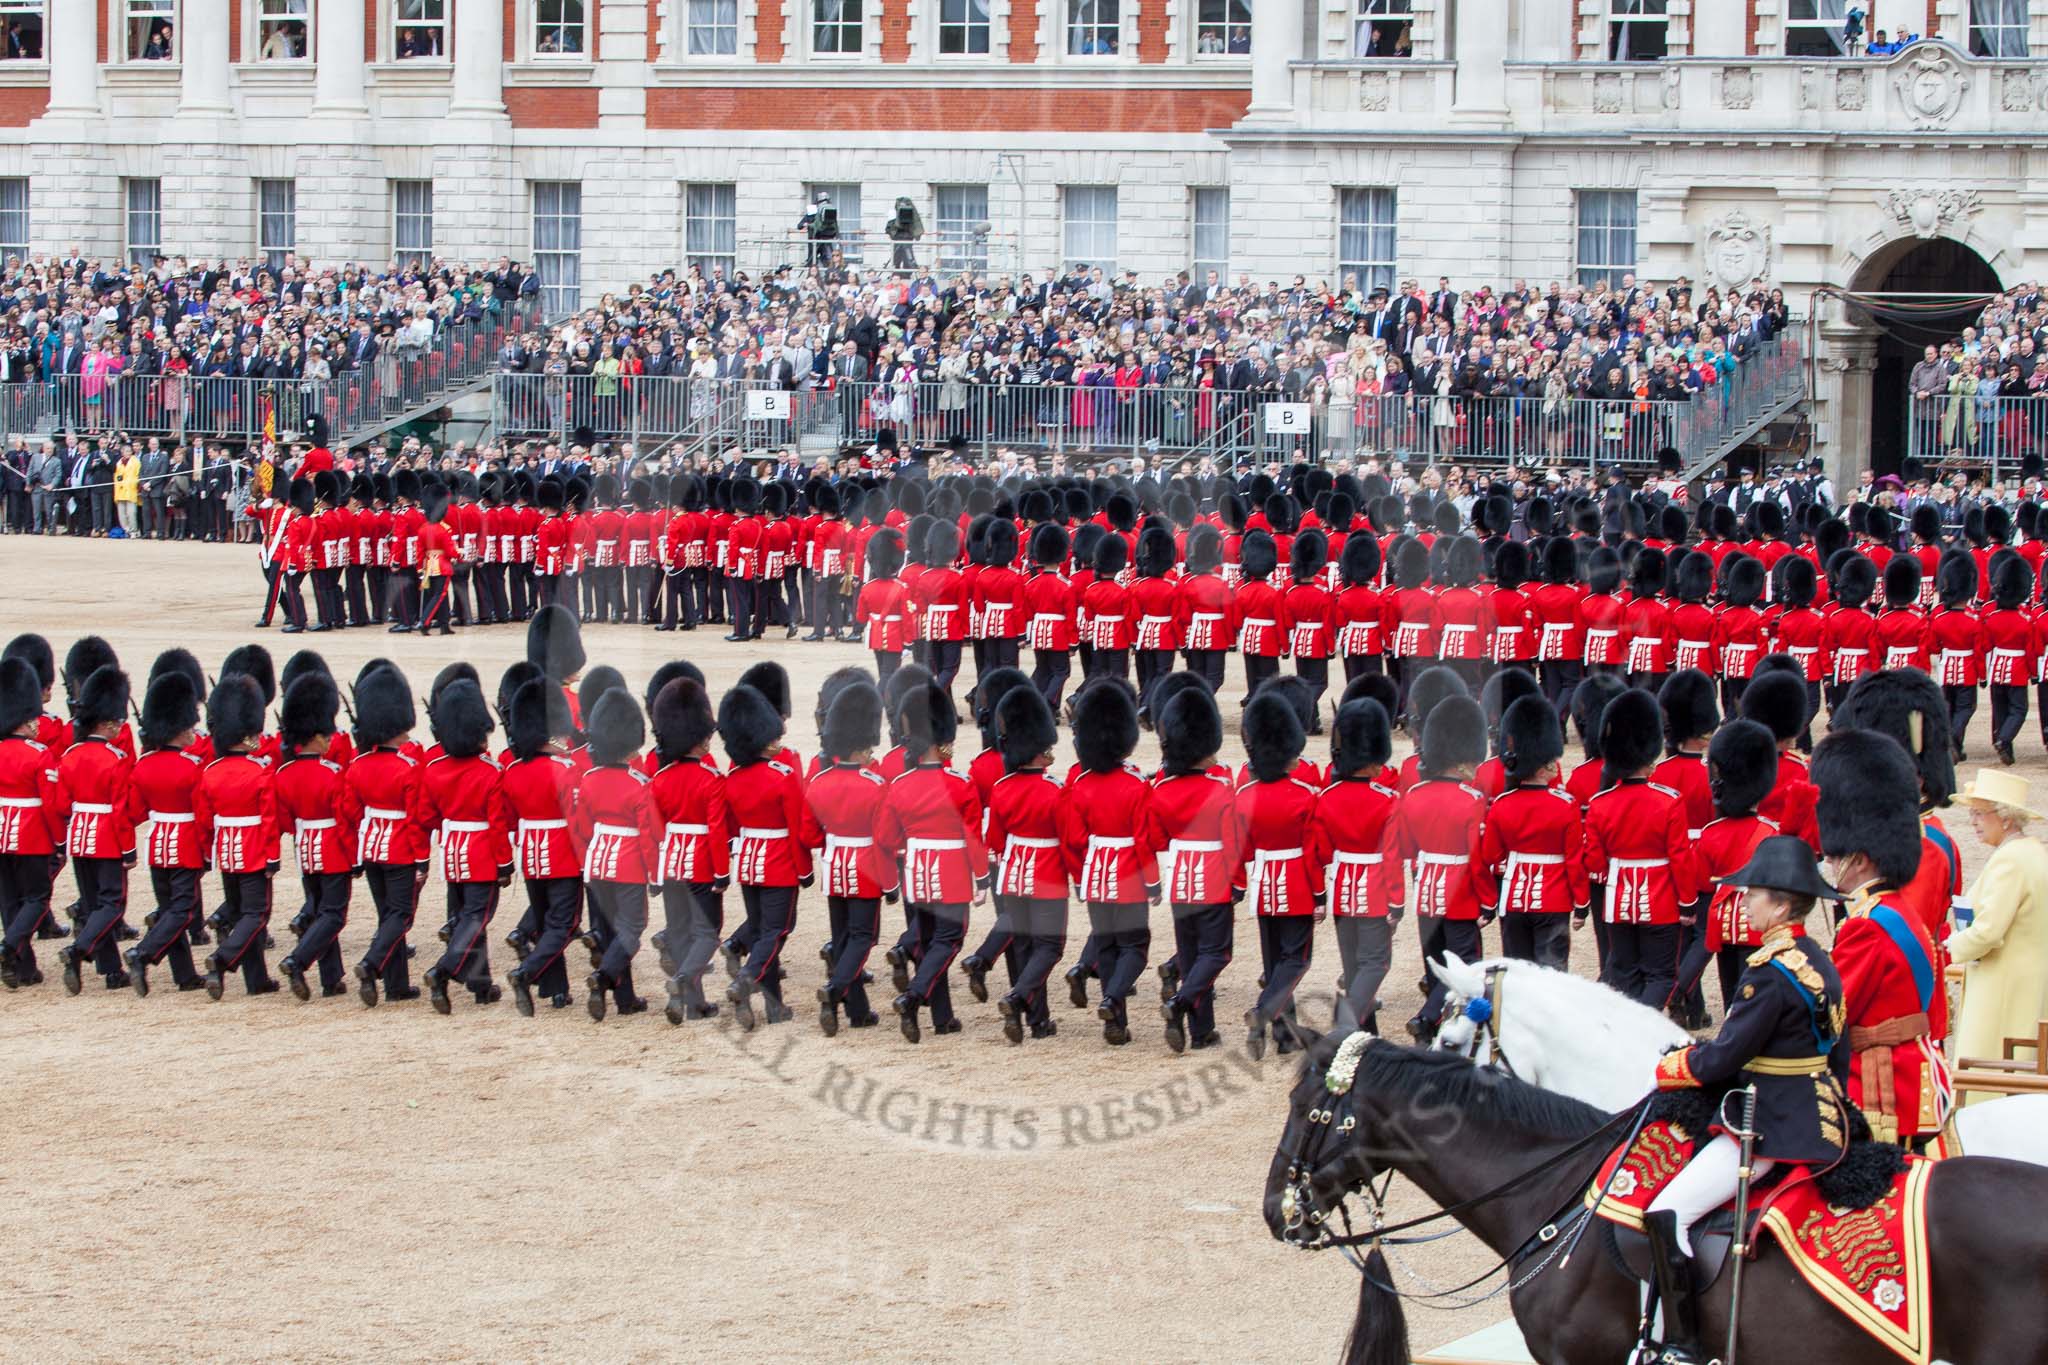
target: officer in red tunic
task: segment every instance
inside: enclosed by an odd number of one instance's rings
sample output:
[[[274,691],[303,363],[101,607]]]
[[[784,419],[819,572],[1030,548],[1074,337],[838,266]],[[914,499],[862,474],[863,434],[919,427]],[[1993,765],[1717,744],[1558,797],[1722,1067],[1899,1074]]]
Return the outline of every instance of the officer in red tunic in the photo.
[[[1824,615],[1826,650],[1830,663],[1826,692],[1831,714],[1846,690],[1862,673],[1876,669],[1881,664],[1875,619],[1866,608],[1877,586],[1877,571],[1869,559],[1854,551],[1839,554],[1830,574],[1830,583],[1835,601]]]
[[[57,852],[64,846],[65,822],[58,814],[62,798],[55,782],[56,755],[37,738],[49,685],[27,657],[11,654],[0,658],[0,934],[0,984],[9,990],[42,981],[32,944],[39,930],[50,917],[51,871]]]
[[[1385,858],[1386,830],[1397,807],[1399,796],[1380,780],[1392,751],[1391,721],[1377,700],[1363,698],[1342,703],[1334,722],[1330,783],[1318,796],[1314,819],[1331,860],[1326,882],[1340,956],[1340,974],[1335,1019],[1338,1030],[1363,1028],[1377,1033],[1377,998],[1390,966],[1393,923],[1388,914],[1388,887],[1402,872]]]
[[[1783,609],[1774,619],[1771,627],[1776,649],[1791,656],[1806,684],[1809,722],[1820,713],[1821,681],[1830,672],[1826,621],[1813,607],[1819,578],[1810,562],[1803,557],[1789,556],[1780,561],[1776,598]]]
[[[1724,1015],[1732,1009],[1747,957],[1762,943],[1761,930],[1747,918],[1740,889],[1724,880],[1750,861],[1760,843],[1781,833],[1776,823],[1757,813],[1757,806],[1775,782],[1778,757],[1772,732],[1753,720],[1734,719],[1721,727],[1713,737],[1706,758],[1716,815],[1706,826],[1695,843],[1701,880],[1710,884],[1701,939],[1688,953],[1680,972],[1680,988],[1698,983],[1710,959],[1717,967]]]
[[[513,843],[536,928],[520,962],[508,977],[520,1015],[531,1016],[535,991],[545,996],[558,1010],[571,1004],[564,952],[577,935],[583,897],[580,861],[568,828],[583,770],[567,751],[574,727],[562,691],[543,677],[520,684],[507,707],[508,761],[502,765],[498,788],[499,822],[513,831]]]
[[[134,758],[113,743],[125,723],[130,695],[128,678],[116,665],[100,665],[77,687],[71,704],[75,740],[56,761],[57,815],[66,821],[65,847],[71,859],[79,893],[79,919],[72,944],[58,952],[67,993],[79,994],[83,965],[89,962],[102,975],[109,990],[130,985],[118,946],[117,932],[126,913],[126,867],[134,862],[134,826],[129,816]]]
[[[1336,651],[1339,622],[1336,600],[1324,584],[1328,555],[1326,539],[1320,530],[1306,530],[1294,538],[1289,566],[1292,583],[1284,595],[1289,622],[1289,652],[1294,658],[1296,675],[1306,684],[1313,700],[1309,734],[1320,733],[1320,703],[1328,688],[1329,660]]]
[[[1246,534],[1239,554],[1243,579],[1234,592],[1231,616],[1238,624],[1237,648],[1243,656],[1246,691],[1244,702],[1247,706],[1264,681],[1278,674],[1279,659],[1286,654],[1291,625],[1284,595],[1269,582],[1279,563],[1273,536],[1260,530]]]
[[[1517,667],[1534,677],[1536,643],[1527,596],[1522,588],[1530,570],[1527,545],[1516,541],[1502,541],[1493,552],[1493,588],[1482,593],[1482,620],[1486,623],[1485,658],[1496,668]]]
[[[1150,694],[1157,680],[1172,671],[1174,653],[1182,647],[1178,615],[1178,582],[1173,572],[1177,555],[1172,533],[1155,524],[1139,534],[1134,562],[1136,573],[1128,591],[1128,609],[1132,617],[1132,643],[1136,653],[1136,679],[1142,720],[1151,723]]]
[[[1022,598],[1025,621],[1025,642],[1033,652],[1032,682],[1054,712],[1060,710],[1062,694],[1072,671],[1071,655],[1077,640],[1078,595],[1063,570],[1072,546],[1067,532],[1055,523],[1047,522],[1034,528],[1029,545],[1032,569],[1024,584]]]
[[[1943,556],[1937,572],[1937,588],[1940,604],[1930,615],[1929,628],[1932,638],[1932,675],[1940,685],[1946,700],[1954,755],[1959,760],[1966,758],[1965,735],[1975,712],[1987,648],[1982,622],[1972,605],[1977,587],[1977,566],[1966,552],[1954,549]]]
[[[949,694],[959,670],[963,643],[968,638],[970,602],[965,581],[955,564],[960,552],[961,537],[957,527],[936,523],[926,536],[924,570],[910,587],[911,609],[917,621],[917,637],[923,644],[934,681]]]
[[[1253,696],[1240,726],[1254,780],[1238,789],[1234,801],[1239,866],[1233,884],[1243,887],[1259,936],[1264,984],[1253,1008],[1246,1013],[1247,1048],[1255,1060],[1263,1057],[1270,1029],[1278,1050],[1285,1055],[1303,1046],[1297,1019],[1296,992],[1310,969],[1315,925],[1324,910],[1329,853],[1313,818],[1319,789],[1293,776],[1307,739],[1296,709],[1277,690],[1268,688]],[[1247,551],[1260,538],[1247,536]]]
[[[199,884],[205,853],[196,836],[194,802],[206,758],[194,751],[199,719],[198,692],[188,674],[174,667],[152,680],[145,698],[138,735],[145,751],[137,760],[131,783],[128,823],[149,826],[145,848],[156,908],[146,919],[143,938],[123,955],[136,994],[148,995],[147,969],[169,956],[174,981],[180,991],[199,989],[203,984],[192,959],[187,933],[199,917]]]
[[[820,1029],[828,1036],[835,1036],[843,1018],[848,1027],[867,1028],[879,1022],[865,989],[865,965],[880,934],[880,901],[896,898],[895,865],[877,850],[873,830],[888,785],[871,765],[881,737],[882,697],[863,677],[841,688],[832,699],[819,728],[821,747],[816,774],[804,789],[806,804],[801,840],[821,869],[829,917],[829,939],[822,951],[829,977],[817,993]]]
[[[1676,635],[1669,606],[1663,598],[1668,575],[1667,559],[1662,551],[1647,548],[1637,553],[1629,572],[1630,596],[1623,613],[1627,671],[1633,685],[1655,692],[1674,666]]]
[[[1661,1010],[1671,996],[1681,956],[1680,916],[1699,894],[1684,797],[1651,779],[1662,744],[1662,716],[1655,697],[1632,689],[1608,704],[1602,715],[1603,790],[1588,804],[1585,820],[1588,873],[1607,882],[1605,913],[1609,926],[1608,978],[1614,987],[1639,1002]]]
[[[436,480],[423,487],[419,526],[416,535],[418,550],[419,593],[423,605],[419,623],[420,634],[431,634],[437,625],[442,635],[452,635],[454,571],[461,557],[454,538],[446,524],[450,509],[448,490]]]
[[[264,962],[264,945],[272,904],[271,881],[278,868],[280,854],[273,770],[254,754],[263,728],[263,703],[257,684],[244,674],[224,676],[208,701],[207,728],[217,756],[205,769],[195,799],[195,834],[209,850],[209,859],[222,881],[228,919],[218,945],[205,962],[205,990],[215,1002],[224,994],[226,974],[240,967],[248,994],[268,994],[280,988]]]
[[[802,839],[805,816],[800,765],[781,745],[784,723],[777,702],[744,680],[724,695],[718,713],[718,732],[730,764],[724,791],[728,830],[732,840],[732,877],[740,885],[746,919],[728,947],[727,962],[734,978],[726,993],[742,1029],[754,1028],[753,994],[764,995],[766,1019],[772,1024],[794,1017],[784,1000],[782,948],[795,926],[798,887],[812,884],[812,859]]]
[[[1577,799],[1554,783],[1565,742],[1553,708],[1539,696],[1527,696],[1510,703],[1500,722],[1500,760],[1510,786],[1489,806],[1474,871],[1475,890],[1486,916],[1501,918],[1503,955],[1567,971],[1572,917],[1583,917],[1590,902],[1581,814]]]
[[[622,687],[599,696],[585,723],[591,767],[580,779],[577,798],[569,818],[571,836],[582,853],[584,878],[592,920],[583,941],[592,954],[593,973],[586,979],[586,1008],[593,1020],[603,1021],[609,1001],[621,1016],[644,1012],[648,1003],[635,991],[631,966],[646,928],[649,885],[658,883],[663,826],[649,788],[650,779],[632,763],[646,739],[639,703]]]
[[[479,687],[465,678],[450,683],[431,699],[430,723],[442,753],[424,765],[417,789],[417,823],[437,831],[441,869],[448,896],[448,921],[444,931],[445,949],[439,961],[422,976],[435,1012],[450,1013],[449,983],[467,986],[479,1006],[494,1003],[502,996],[489,971],[487,930],[497,908],[499,888],[510,883],[513,867],[511,832],[495,799],[501,774],[487,750],[494,724]]]
[[[1767,795],[1759,802],[1758,813],[1774,822],[1782,833],[1805,839],[1818,854],[1818,836],[1811,818],[1816,797],[1805,759],[1795,748],[1809,721],[1807,689],[1797,673],[1774,668],[1760,672],[1745,692],[1742,707],[1743,718],[1758,721],[1770,731],[1778,751],[1776,775]]]
[[[1028,1025],[1032,1038],[1050,1037],[1058,1030],[1050,1015],[1046,982],[1066,948],[1068,872],[1062,837],[1062,814],[1068,793],[1051,771],[1058,735],[1050,706],[1035,686],[1011,687],[995,703],[993,724],[1004,771],[988,790],[986,840],[991,866],[991,890],[1011,926],[1004,952],[1011,988],[996,1001],[1005,1037],[1013,1044],[1021,1043]]]
[[[1819,797],[1816,813],[1823,850],[1834,861],[1848,916],[1837,930],[1832,953],[1841,976],[1851,1063],[1848,1085],[1851,1100],[1863,1111],[1877,1140],[1918,1147],[1936,1138],[1948,1121],[1953,1093],[1945,1058],[1932,1039],[1929,1013],[1943,985],[1939,959],[1923,924],[1898,904],[1894,888],[1913,878],[1921,858],[1914,762],[1891,737],[1870,731],[1846,730],[1832,733],[1816,747],[1812,766]]]
[[[909,635],[906,626],[909,614],[908,593],[898,576],[903,566],[903,542],[900,533],[884,528],[869,541],[866,554],[867,575],[854,606],[854,625],[863,632],[865,646],[873,654],[880,683],[885,686],[902,661],[902,654]]]
[[[1188,669],[1202,676],[1214,696],[1222,688],[1227,653],[1237,640],[1233,609],[1233,592],[1221,575],[1222,538],[1213,526],[1197,525],[1186,536],[1185,573],[1176,581],[1174,607],[1176,628]]]
[[[291,993],[302,1002],[311,998],[305,972],[317,967],[323,998],[347,994],[346,974],[338,940],[345,925],[355,873],[356,830],[341,821],[345,767],[331,758],[340,696],[332,678],[321,671],[308,671],[286,688],[280,719],[283,760],[276,770],[275,789],[280,830],[291,828],[307,910],[297,944],[278,963]]]
[[[1336,599],[1338,627],[1336,649],[1342,659],[1347,685],[1360,676],[1384,673],[1381,632],[1384,607],[1377,584],[1381,574],[1379,542],[1369,534],[1355,534],[1347,537],[1340,561],[1342,588]]]
[[[2027,717],[2029,686],[2032,682],[2034,619],[2028,607],[2034,588],[2034,572],[2015,552],[1995,556],[1991,565],[1991,605],[1981,613],[1986,649],[1985,677],[1989,689],[1993,752],[2008,767],[2016,762],[2012,744]]]
[[[1482,908],[1474,875],[1474,860],[1479,855],[1486,804],[1484,796],[1472,783],[1478,765],[1486,757],[1487,729],[1481,704],[1469,697],[1455,694],[1435,704],[1423,725],[1416,783],[1403,792],[1394,817],[1389,821],[1384,852],[1388,866],[1413,868],[1413,897],[1389,874],[1389,913],[1400,914],[1412,906],[1418,916],[1424,962],[1452,951],[1470,963],[1483,956],[1480,928]],[[1446,996],[1439,981],[1431,985],[1426,1002],[1407,1026],[1418,1043],[1434,1037]]]
[[[657,944],[668,981],[665,1015],[672,1024],[715,1015],[718,1009],[703,993],[702,978],[717,948],[724,919],[723,896],[731,881],[729,823],[725,801],[725,776],[709,749],[716,727],[712,707],[701,680],[680,675],[660,688],[649,707],[655,742],[651,792],[663,825],[659,870],[666,926]]]
[[[1572,540],[1558,535],[1544,544],[1542,561],[1544,584],[1528,592],[1530,625],[1535,634],[1537,660],[1545,695],[1562,714],[1572,707],[1572,693],[1582,675],[1583,638],[1579,624],[1579,604],[1586,589],[1579,583],[1577,550]]]
[[[971,782],[950,768],[958,721],[950,695],[931,683],[904,696],[897,708],[897,726],[903,735],[907,768],[890,786],[875,826],[876,847],[899,864],[903,895],[912,920],[917,970],[913,978],[893,950],[891,960],[898,973],[898,994],[892,1005],[905,1039],[920,1041],[919,1011],[929,1009],[934,1032],[948,1035],[961,1029],[951,1004],[947,975],[966,933],[969,907],[986,901],[988,857],[981,835],[982,811]]]
[[[1587,674],[1598,671],[1623,672],[1626,664],[1626,631],[1625,606],[1617,595],[1622,579],[1622,566],[1615,552],[1603,546],[1594,550],[1586,561],[1586,594],[1579,602],[1577,623],[1583,648],[1583,661]]]
[[[1104,535],[1096,544],[1092,560],[1093,579],[1080,593],[1077,617],[1079,636],[1092,650],[1087,678],[1108,677],[1128,681],[1135,620],[1129,593],[1120,580],[1128,563],[1128,545],[1120,535]],[[934,674],[941,673],[935,663]]]
[[[1019,537],[1015,523],[998,518],[988,528],[981,548],[985,562],[975,577],[972,589],[973,614],[980,624],[987,668],[1018,668],[1028,613],[1024,601],[1025,577],[1014,568],[1019,549]]]
[[[1120,680],[1090,684],[1077,695],[1074,706],[1074,739],[1081,772],[1072,781],[1062,816],[1062,838],[1069,872],[1088,911],[1092,936],[1099,945],[1095,968],[1103,988],[1097,1016],[1103,1021],[1105,1042],[1119,1046],[1129,1042],[1128,999],[1145,967],[1150,947],[1149,907],[1160,896],[1159,873],[1153,850],[1143,839],[1150,792],[1145,780],[1128,761],[1139,735],[1135,701]]]
[[[417,910],[417,896],[429,850],[429,834],[414,819],[419,762],[407,748],[416,719],[411,688],[395,667],[376,666],[356,683],[354,708],[356,753],[346,772],[339,819],[357,831],[356,866],[360,867],[378,919],[370,945],[355,967],[358,994],[366,1007],[376,1006],[380,981],[386,1000],[415,999],[419,991],[411,983],[407,937]]]

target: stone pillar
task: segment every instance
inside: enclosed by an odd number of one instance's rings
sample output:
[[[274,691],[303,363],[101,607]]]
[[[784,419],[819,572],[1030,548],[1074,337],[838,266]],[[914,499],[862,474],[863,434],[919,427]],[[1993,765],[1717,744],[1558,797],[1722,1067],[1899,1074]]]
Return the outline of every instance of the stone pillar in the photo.
[[[615,127],[638,130],[644,125],[649,65],[654,56],[648,8],[641,0],[603,0],[593,7],[591,41],[597,44],[592,58],[597,61],[600,127]]]
[[[1562,62],[1576,59],[1578,45],[1576,7],[1570,0],[1525,0],[1520,14],[1518,59],[1526,61]]]
[[[46,116],[99,116],[97,46],[101,7],[95,3],[53,5],[48,12],[47,54],[50,66],[50,91]]]
[[[1469,0],[1456,0],[1451,18],[1454,26],[1452,52],[1456,65],[1452,118],[1462,122],[1503,123],[1507,117],[1505,90],[1508,29],[1500,5]]]
[[[456,0],[454,18],[454,63],[450,115],[501,116],[506,112],[502,97],[503,7],[497,0]]]
[[[1830,325],[1820,329],[1816,410],[1823,418],[1816,423],[1816,442],[1838,490],[1854,487],[1862,470],[1869,466],[1873,416],[1873,382],[1877,347],[1876,338],[1860,328]]]
[[[1277,123],[1293,122],[1293,80],[1289,64],[1303,56],[1303,6],[1295,0],[1266,0],[1253,5],[1252,55],[1253,59],[1252,90],[1246,121]]]
[[[230,0],[186,0],[182,8],[179,48],[181,67],[179,115],[219,116],[233,113],[229,86]]]
[[[1718,4],[1706,0],[1692,6],[1690,54],[1694,56],[1716,58],[1733,58],[1745,55],[1747,43],[1746,25],[1747,11],[1743,5]]]
[[[364,37],[366,18],[365,0],[322,0],[316,9],[317,36],[315,46],[315,115],[367,115]]]

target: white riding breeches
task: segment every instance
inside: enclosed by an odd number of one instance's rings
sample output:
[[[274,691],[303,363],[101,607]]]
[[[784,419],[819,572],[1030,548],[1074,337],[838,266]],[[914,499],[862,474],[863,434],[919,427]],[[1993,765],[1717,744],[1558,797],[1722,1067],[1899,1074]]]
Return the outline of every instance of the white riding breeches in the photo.
[[[1648,1212],[1673,1211],[1677,1216],[1677,1237],[1680,1248],[1688,1257],[1692,1255],[1690,1232],[1692,1225],[1733,1199],[1739,1185],[1740,1147],[1736,1140],[1722,1134],[1714,1138],[1654,1199]],[[1774,1167],[1771,1161],[1759,1158],[1753,1164],[1752,1186]]]

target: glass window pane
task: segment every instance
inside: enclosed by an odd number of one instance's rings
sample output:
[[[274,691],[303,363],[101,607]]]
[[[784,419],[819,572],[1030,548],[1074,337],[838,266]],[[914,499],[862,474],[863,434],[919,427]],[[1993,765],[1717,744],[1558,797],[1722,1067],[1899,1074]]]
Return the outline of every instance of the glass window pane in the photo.
[[[0,179],[0,260],[10,257],[27,258],[30,239],[30,205],[29,182],[25,177]]]
[[[818,53],[846,55],[858,54],[862,48],[863,30],[861,0],[813,0],[813,50]]]
[[[447,0],[395,0],[393,11],[393,55],[396,60],[439,59],[446,55],[447,17]]]
[[[989,219],[987,187],[978,185],[942,185],[934,188],[934,226],[938,240],[938,270],[947,274],[979,272],[988,269],[988,241]]]
[[[433,240],[433,189],[431,181],[404,180],[393,182],[394,230],[394,255],[402,264],[423,268],[431,263]]]
[[[543,310],[548,317],[559,317],[580,307],[581,285],[581,185],[577,182],[533,182],[533,233],[535,270],[541,289]]]
[[[693,56],[729,56],[737,53],[738,15],[738,0],[689,0],[687,12],[687,52]]]
[[[4,34],[4,42],[0,42],[0,60],[41,61],[44,56],[45,0],[0,0],[0,34]]]
[[[1341,288],[1346,277],[1354,277],[1358,287],[1368,292],[1377,287],[1393,288],[1396,265],[1396,192],[1390,188],[1358,188],[1339,191],[1338,275]]]
[[[258,248],[272,270],[282,268],[286,257],[294,250],[296,236],[295,213],[295,182],[285,179],[266,179],[258,181]]]
[[[1100,267],[1107,273],[1115,271],[1117,256],[1117,189],[1112,186],[1068,186],[1063,191],[1063,261],[1068,266]]]
[[[1197,188],[1192,191],[1193,219],[1191,274],[1195,283],[1204,283],[1208,271],[1215,270],[1220,278],[1227,274],[1229,258],[1229,190],[1225,188]]]
[[[1068,0],[1067,51],[1069,55],[1114,55],[1119,51],[1120,36],[1119,0]]]
[[[535,27],[534,52],[542,56],[579,56],[585,54],[585,0],[535,0]]]
[[[147,266],[162,249],[161,219],[161,182],[156,179],[133,179],[125,182],[127,257],[132,264]]]
[[[1634,191],[1588,191],[1577,192],[1577,277],[1580,284],[1588,286],[1618,283],[1622,275],[1636,269],[1637,200]]]
[[[732,184],[694,184],[686,187],[685,200],[684,244],[686,264],[698,267],[708,280],[716,270],[729,279],[736,274],[736,186]]]

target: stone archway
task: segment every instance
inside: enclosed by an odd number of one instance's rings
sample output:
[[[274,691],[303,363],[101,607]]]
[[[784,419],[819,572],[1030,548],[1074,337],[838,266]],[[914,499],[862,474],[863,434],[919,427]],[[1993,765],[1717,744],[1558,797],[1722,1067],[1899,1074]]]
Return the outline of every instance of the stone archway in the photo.
[[[1974,321],[1980,308],[1967,299],[1999,291],[2002,286],[1996,267],[1970,243],[1946,236],[1906,237],[1885,244],[1863,259],[1849,286],[1856,293],[1870,294],[1954,295],[1961,300],[1954,307],[1881,317],[1856,309],[1851,314],[1865,340],[1867,369],[1868,461],[1877,473],[1896,472],[1909,449],[1909,376],[1927,345],[1951,340]]]

